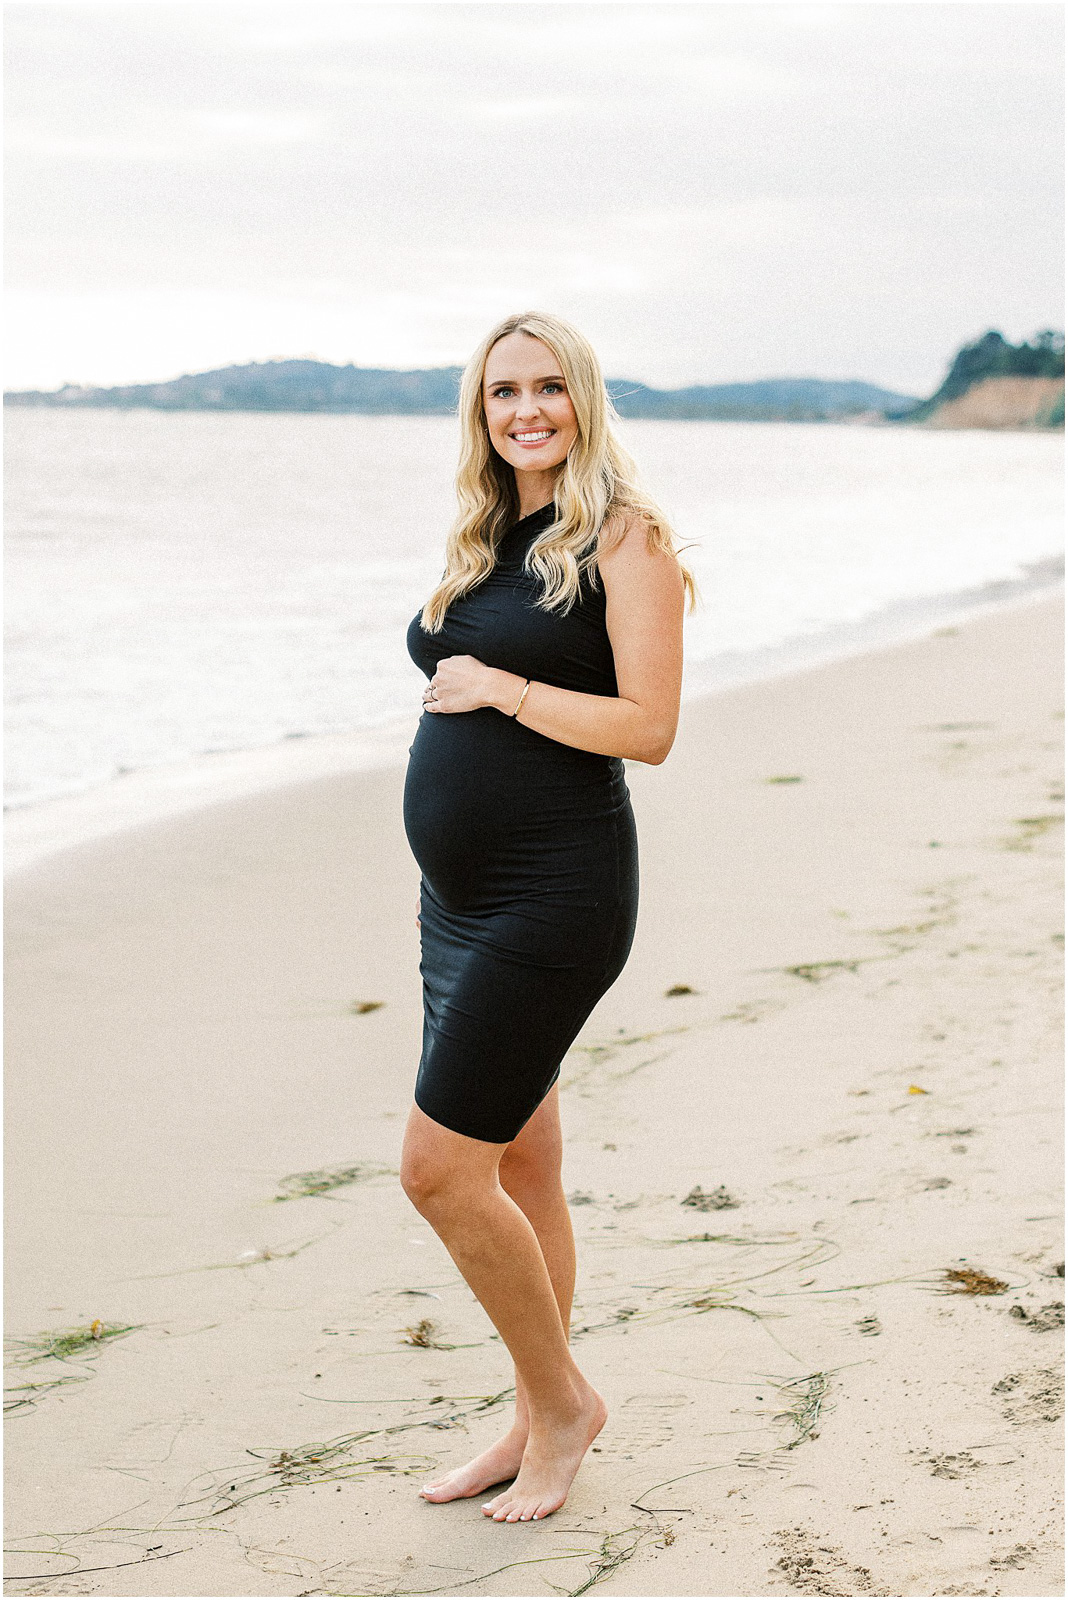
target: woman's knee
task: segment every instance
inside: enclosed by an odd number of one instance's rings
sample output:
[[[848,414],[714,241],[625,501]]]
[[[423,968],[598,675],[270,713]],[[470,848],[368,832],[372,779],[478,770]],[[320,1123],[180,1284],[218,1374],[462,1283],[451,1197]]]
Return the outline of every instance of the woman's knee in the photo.
[[[400,1181],[405,1194],[422,1215],[439,1214],[468,1203],[474,1191],[495,1185],[495,1160],[488,1159],[482,1148],[470,1151],[465,1147],[477,1143],[425,1124],[429,1120],[419,1116],[409,1127],[403,1147],[400,1171]]]
[[[406,1196],[420,1213],[433,1208],[447,1191],[454,1179],[447,1163],[436,1152],[422,1148],[406,1146],[402,1155],[400,1174],[401,1186]]]
[[[540,1142],[537,1146],[518,1143],[509,1146],[502,1156],[499,1171],[499,1182],[517,1203],[547,1204],[557,1199],[562,1192],[561,1172],[562,1152],[552,1146],[551,1142]]]

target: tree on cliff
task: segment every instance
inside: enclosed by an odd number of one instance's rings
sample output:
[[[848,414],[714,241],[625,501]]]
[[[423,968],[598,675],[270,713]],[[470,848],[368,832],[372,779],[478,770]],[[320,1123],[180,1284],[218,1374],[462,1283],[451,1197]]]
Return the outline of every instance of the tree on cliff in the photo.
[[[962,395],[982,380],[992,377],[1017,376],[1063,378],[1065,369],[1065,341],[1063,332],[1047,329],[1036,334],[1033,341],[1014,346],[1005,340],[999,330],[989,330],[973,343],[964,345],[954,358],[940,388],[906,417],[909,422],[924,420],[943,404]]]

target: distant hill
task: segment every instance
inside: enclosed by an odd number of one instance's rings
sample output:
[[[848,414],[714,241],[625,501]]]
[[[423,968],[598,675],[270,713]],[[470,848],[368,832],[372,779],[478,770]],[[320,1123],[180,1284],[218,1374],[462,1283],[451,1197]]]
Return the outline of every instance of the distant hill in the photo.
[[[4,405],[205,411],[299,412],[375,414],[449,414],[455,412],[461,369],[454,367],[405,371],[341,366],[303,358],[233,366],[159,383],[106,388],[67,386],[55,391],[5,392]],[[746,383],[661,390],[624,380],[609,380],[608,387],[619,413],[624,417],[675,420],[832,420],[874,413],[893,417],[912,410],[919,401],[860,381],[785,378]]]
[[[833,420],[875,412],[888,417],[906,413],[917,403],[912,398],[857,380],[823,380],[812,378],[784,378],[726,385],[700,386],[664,391],[610,379],[607,385],[617,411],[622,417],[680,420],[780,420],[805,421]]]
[[[456,409],[460,367],[405,371],[340,366],[309,359],[294,359],[232,366],[158,383],[107,388],[67,386],[53,392],[30,391],[4,394],[4,404],[103,408],[214,411],[311,412],[382,414],[448,414]]]
[[[1055,330],[1042,330],[1031,343],[1009,344],[998,330],[989,330],[979,339],[960,348],[938,390],[899,420],[933,427],[992,428],[1055,427],[1064,426],[1064,334]]]

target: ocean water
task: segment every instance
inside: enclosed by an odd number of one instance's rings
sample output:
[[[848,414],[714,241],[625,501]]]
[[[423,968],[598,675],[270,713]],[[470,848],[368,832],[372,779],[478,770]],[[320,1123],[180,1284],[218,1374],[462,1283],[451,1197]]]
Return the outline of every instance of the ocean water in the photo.
[[[21,809],[105,789],[127,774],[182,767],[227,752],[263,751],[291,740],[371,733],[418,712],[422,679],[404,650],[405,626],[440,575],[458,433],[453,419],[41,410],[7,410],[7,808]],[[1061,438],[1049,435],[929,432],[858,426],[628,422],[622,430],[651,488],[673,518],[702,592],[702,608],[687,621],[687,694],[925,627],[941,606],[999,598],[1052,581],[1062,547]]]

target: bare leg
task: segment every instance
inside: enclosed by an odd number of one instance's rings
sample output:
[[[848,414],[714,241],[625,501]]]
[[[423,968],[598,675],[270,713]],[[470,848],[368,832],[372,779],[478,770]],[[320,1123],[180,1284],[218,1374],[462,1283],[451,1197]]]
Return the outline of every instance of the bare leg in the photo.
[[[575,1250],[571,1222],[561,1182],[562,1135],[560,1126],[558,1089],[555,1085],[515,1141],[506,1147],[498,1168],[500,1184],[517,1204],[533,1227],[546,1265],[566,1336],[569,1324],[575,1277]],[[510,1430],[486,1450],[462,1466],[428,1482],[420,1492],[424,1498],[437,1503],[478,1494],[517,1475],[529,1434],[529,1407],[520,1372],[516,1369],[516,1415]]]
[[[401,1178],[406,1192],[435,1229],[510,1350],[523,1386],[529,1419],[528,1440],[515,1486],[486,1510],[498,1520],[529,1520],[544,1516],[562,1505],[581,1460],[606,1419],[604,1404],[573,1362],[545,1258],[531,1223],[501,1185],[497,1170],[507,1147],[470,1139],[444,1128],[413,1107],[406,1134]]]

